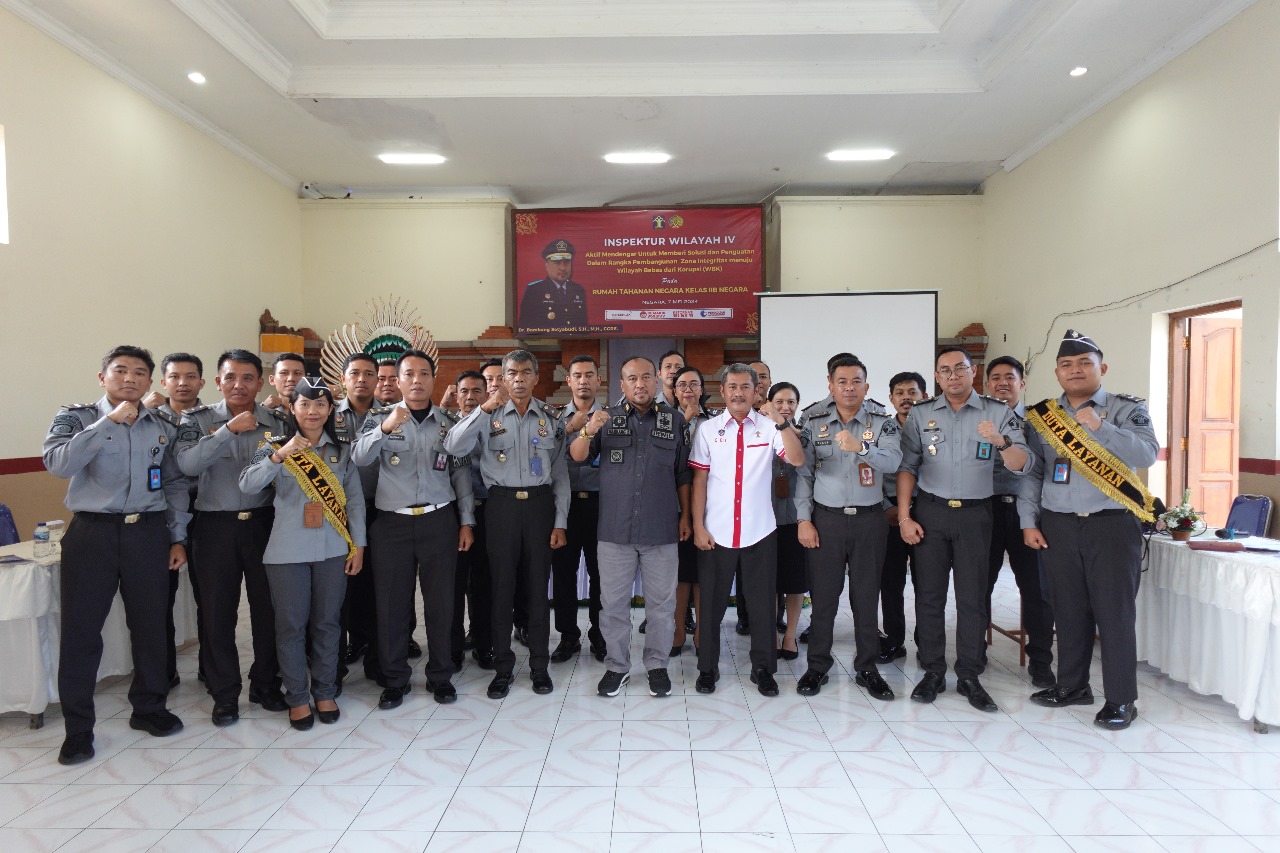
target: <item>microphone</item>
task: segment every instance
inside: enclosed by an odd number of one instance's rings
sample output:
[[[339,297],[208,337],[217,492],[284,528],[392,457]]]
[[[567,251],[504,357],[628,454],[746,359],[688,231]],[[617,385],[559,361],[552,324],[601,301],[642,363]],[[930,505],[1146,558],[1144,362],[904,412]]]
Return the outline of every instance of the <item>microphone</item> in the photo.
[[[1220,539],[1227,540],[1231,540],[1247,538],[1251,536],[1246,532],[1230,528],[1222,528],[1215,531],[1215,536]]]

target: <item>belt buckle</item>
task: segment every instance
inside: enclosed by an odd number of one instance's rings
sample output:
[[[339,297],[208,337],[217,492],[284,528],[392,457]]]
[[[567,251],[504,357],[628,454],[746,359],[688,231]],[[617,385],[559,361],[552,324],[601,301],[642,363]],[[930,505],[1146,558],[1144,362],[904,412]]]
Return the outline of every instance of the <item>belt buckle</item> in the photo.
[[[514,493],[515,499],[520,500],[525,500],[529,498],[529,492],[524,490],[519,490]]]
[[[1080,518],[1087,518],[1092,514],[1089,512],[1078,512],[1074,514]]]
[[[250,511],[241,511],[243,512],[238,512],[236,517],[238,521],[244,521],[249,520],[253,517],[253,513]]]
[[[426,514],[428,508],[424,507],[409,507],[411,516],[420,516]]]
[[[961,508],[963,505],[963,501],[956,499],[946,500],[946,505],[950,508]]]
[[[474,498],[474,507],[478,507],[483,505],[485,498]]]
[[[858,514],[859,508],[855,506],[848,506],[842,508],[842,512],[846,515],[855,516]]]
[[[1008,495],[1004,495],[1000,497],[1001,502],[1008,504],[1012,504],[1016,502],[1016,497]]]
[[[124,516],[123,521],[124,524],[133,524],[138,522],[141,517],[141,513],[132,513]]]
[[[589,498],[590,493],[586,491],[580,491],[575,494],[580,499],[584,499],[584,500]]]

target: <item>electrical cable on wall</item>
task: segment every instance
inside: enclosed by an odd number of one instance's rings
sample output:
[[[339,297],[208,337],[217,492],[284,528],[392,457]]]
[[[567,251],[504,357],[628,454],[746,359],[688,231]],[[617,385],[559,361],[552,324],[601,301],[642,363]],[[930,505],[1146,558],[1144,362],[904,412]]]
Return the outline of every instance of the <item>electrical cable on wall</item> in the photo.
[[[1060,313],[1053,318],[1048,327],[1042,348],[1032,355],[1029,350],[1024,362],[1027,374],[1030,374],[1033,363],[1042,355],[1049,346],[1054,326],[1059,319],[1091,313],[1100,313],[1127,307],[1147,297],[1167,291],[1193,280],[1207,273],[1248,256],[1262,249],[1280,243],[1280,238],[1273,238],[1237,255],[1219,262],[1174,282],[1109,302],[1085,308]]]

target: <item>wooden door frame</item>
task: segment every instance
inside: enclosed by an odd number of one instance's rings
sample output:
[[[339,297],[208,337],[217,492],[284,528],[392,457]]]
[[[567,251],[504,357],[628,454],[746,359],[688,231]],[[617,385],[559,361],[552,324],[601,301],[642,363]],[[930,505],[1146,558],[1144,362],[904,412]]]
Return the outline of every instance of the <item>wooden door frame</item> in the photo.
[[[1187,412],[1190,380],[1184,324],[1192,318],[1243,308],[1243,301],[1238,299],[1169,314],[1168,399],[1168,432],[1166,470],[1166,489],[1170,503],[1179,502],[1186,485],[1186,464]]]

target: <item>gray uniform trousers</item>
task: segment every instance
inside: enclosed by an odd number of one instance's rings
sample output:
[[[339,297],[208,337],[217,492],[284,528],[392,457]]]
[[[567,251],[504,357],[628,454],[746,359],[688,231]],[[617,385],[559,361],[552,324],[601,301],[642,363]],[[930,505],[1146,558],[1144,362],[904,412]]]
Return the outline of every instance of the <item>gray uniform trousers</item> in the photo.
[[[308,704],[311,696],[317,701],[335,698],[340,638],[340,611],[346,593],[347,577],[344,572],[345,554],[310,563],[267,564],[265,568],[274,609],[277,652],[286,700],[292,708]],[[305,641],[309,626],[311,644],[310,667],[310,688],[308,692],[308,665]]]
[[[674,615],[676,582],[678,567],[678,547],[676,543],[661,545],[630,545],[600,541],[597,546],[601,592],[600,626],[607,650],[605,665],[609,671],[629,673],[631,664],[629,651],[631,628],[630,601],[637,570],[642,578],[647,623],[643,661],[646,670],[667,668],[674,635]]]

